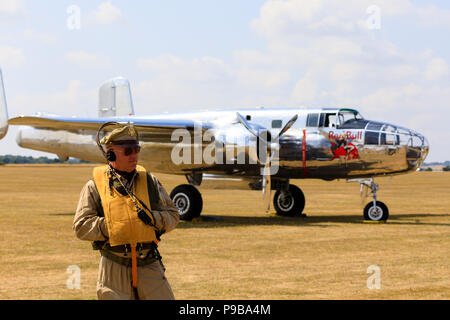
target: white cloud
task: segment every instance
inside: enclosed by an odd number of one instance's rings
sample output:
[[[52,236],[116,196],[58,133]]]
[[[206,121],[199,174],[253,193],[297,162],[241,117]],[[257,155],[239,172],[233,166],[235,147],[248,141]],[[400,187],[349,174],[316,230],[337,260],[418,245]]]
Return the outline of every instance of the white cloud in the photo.
[[[439,8],[434,5],[429,5],[425,7],[414,7],[414,12],[418,18],[421,24],[430,27],[439,27],[446,26],[446,27],[450,26],[450,9]]]
[[[23,13],[25,9],[24,8],[23,1],[21,0],[0,0],[0,15],[2,14],[11,15],[15,15]]]
[[[10,110],[10,118],[20,114],[33,114],[37,112],[56,114],[64,116],[97,116],[97,108],[95,107],[98,99],[98,88],[92,89],[86,88],[80,80],[71,80],[67,85],[66,89],[58,92],[45,92],[37,94],[29,94],[12,97],[10,98],[9,105],[15,107]],[[37,103],[40,105],[45,105],[45,108],[36,107]]]
[[[391,40],[386,34],[388,26],[394,26],[400,18],[406,30],[408,25],[425,30],[429,27],[439,26],[439,32],[448,33],[446,19],[450,20],[449,10],[426,6],[420,7],[409,0],[388,1],[376,0],[347,1],[344,6],[341,1],[321,0],[314,1],[298,0],[283,1],[268,0],[261,8],[259,17],[249,25],[266,43],[266,48],[258,50],[251,48],[242,48],[233,52],[232,60],[224,60],[208,57],[188,60],[174,55],[165,55],[137,60],[137,65],[141,71],[148,72],[146,81],[139,82],[136,91],[142,100],[139,104],[157,108],[151,111],[174,110],[180,105],[190,108],[243,105],[288,106],[350,106],[360,110],[368,118],[395,123],[430,133],[436,123],[442,124],[442,115],[450,116],[448,108],[443,101],[449,101],[450,84],[448,58],[440,56],[434,49],[420,47],[420,39]],[[367,23],[368,16],[367,9],[371,4],[379,7],[382,21],[381,30],[370,30]],[[444,137],[440,136],[450,141],[450,134]],[[419,20],[420,26],[414,25]],[[433,24],[427,22],[435,19]]]
[[[152,58],[139,58],[137,61],[137,65],[140,69],[144,71],[161,72],[165,72],[171,69],[183,66],[185,63],[181,58],[171,55],[163,55],[158,57]]]
[[[98,60],[98,56],[94,54],[88,53],[84,51],[79,51],[75,52],[68,52],[65,56],[66,60],[70,61],[69,62],[81,64],[86,63],[96,63]]]
[[[260,11],[260,17],[252,21],[251,25],[257,33],[265,37],[273,39],[289,39],[289,41],[303,41],[302,37],[308,37],[312,35],[337,35],[343,32],[348,33],[358,33],[365,24],[363,22],[366,18],[365,11],[369,4],[366,4],[362,1],[355,1],[343,3],[339,1],[321,0],[312,1],[298,0],[283,1],[273,0],[269,0],[263,6]]]
[[[110,62],[109,63],[110,59],[107,57],[102,56],[97,54],[90,53],[80,50],[82,51],[74,51],[66,53],[65,56],[66,61],[67,61],[75,65],[87,67],[101,67],[108,66]]]
[[[394,1],[382,0],[365,0],[351,1],[317,0],[313,1],[301,0],[269,0],[261,7],[260,16],[251,22],[251,26],[259,35],[272,41],[281,41],[299,44],[307,38],[326,35],[331,36],[358,37],[364,36],[373,31],[368,24],[376,13],[383,29],[383,19],[398,19],[402,17],[408,18],[411,23],[419,23],[423,26],[431,27],[450,26],[450,10],[438,7],[434,5],[419,6],[414,4],[409,0],[398,0]],[[380,9],[376,12],[366,10],[372,7]]]
[[[316,83],[310,78],[310,75],[306,75],[306,76],[298,81],[295,86],[292,93],[292,99],[293,103],[297,106],[302,105],[315,104],[318,90]]]
[[[274,68],[251,68],[241,67],[235,71],[237,85],[242,86],[246,88],[256,88],[270,90],[275,89],[282,86],[287,84],[291,79],[291,73],[285,70],[281,70]]]
[[[142,105],[152,109],[139,111],[137,106],[136,112],[145,113],[172,110],[178,106],[182,105],[186,107],[204,107],[215,105],[231,98],[233,89],[232,71],[229,66],[219,59],[211,57],[206,57],[191,59],[185,59],[171,55],[161,55],[161,56],[150,58],[141,58],[136,61],[137,67],[145,74],[147,74],[148,80],[139,82],[136,87],[136,99],[142,96],[141,102],[135,100],[135,106]]]
[[[141,58],[137,60],[137,66],[143,71],[151,71],[154,77],[173,78],[174,82],[181,80],[186,81],[209,82],[228,78],[230,75],[230,68],[222,60],[212,57],[205,56],[205,57],[188,60],[171,55],[163,55],[153,58]]]
[[[419,74],[418,67],[414,65],[404,63],[406,64],[400,64],[393,66],[392,65],[389,69],[389,73],[391,74],[392,78],[396,80],[399,79],[412,79],[410,78],[416,76]]]
[[[120,9],[112,4],[109,0],[100,4],[94,13],[95,21],[100,24],[112,24],[117,22],[121,20],[123,16],[123,15]]]
[[[332,79],[336,82],[344,81],[348,81],[355,80],[361,71],[362,67],[360,64],[349,62],[341,62],[343,63],[338,63],[332,67],[331,71],[331,75]]]
[[[57,37],[53,34],[41,32],[36,31],[32,29],[26,29],[24,32],[24,36],[28,39],[37,41],[46,44],[53,44],[57,41]]]
[[[420,46],[420,39],[390,41],[386,33],[389,27],[401,23],[407,28],[408,24],[425,31],[431,28],[443,35],[450,31],[450,10],[431,5],[416,4],[409,0],[390,1],[386,0],[362,0],[345,2],[326,0],[309,1],[305,0],[292,0],[286,1],[268,0],[261,9],[259,17],[252,21],[251,26],[257,34],[267,41],[267,51],[244,53],[237,55],[240,60],[250,62],[255,57],[252,68],[268,68],[276,66],[282,66],[289,70],[292,78],[303,74],[296,83],[286,82],[284,86],[291,87],[290,94],[283,99],[291,105],[329,106],[350,105],[360,110],[366,117],[400,124],[422,131],[433,131],[436,124],[444,125],[442,118],[450,117],[448,106],[450,85],[448,57],[441,57],[432,49],[423,50]],[[368,28],[368,19],[371,13],[366,11],[371,5],[378,6],[381,22],[381,29],[375,30]],[[450,139],[450,134],[446,133],[445,138],[440,131],[439,139]],[[434,134],[429,139],[437,139],[438,135]],[[418,44],[414,50],[414,43]],[[407,43],[408,48],[403,47]]]
[[[18,67],[22,65],[25,61],[25,56],[22,49],[10,46],[0,46],[0,65],[3,66],[14,67]]]
[[[234,52],[233,55],[234,60],[238,63],[242,65],[248,65],[246,66],[253,65],[270,65],[275,63],[278,61],[274,61],[273,57],[269,55],[262,53],[258,51],[254,50],[242,49],[244,50],[239,50]]]
[[[427,65],[425,71],[425,79],[433,81],[438,80],[449,75],[449,66],[447,62],[444,59],[440,58],[433,58]]]
[[[281,98],[285,95],[279,90],[285,90],[286,86],[292,79],[291,73],[283,67],[275,67],[268,62],[264,60],[264,55],[260,55],[255,51],[235,52],[233,61],[227,63],[220,59],[206,56],[201,58],[186,59],[171,55],[163,55],[151,58],[141,58],[136,61],[138,68],[144,72],[148,72],[148,80],[139,83],[136,91],[145,95],[145,105],[173,107],[179,105],[202,107],[240,105],[279,104]],[[247,64],[254,57],[258,58],[252,61],[257,65]]]

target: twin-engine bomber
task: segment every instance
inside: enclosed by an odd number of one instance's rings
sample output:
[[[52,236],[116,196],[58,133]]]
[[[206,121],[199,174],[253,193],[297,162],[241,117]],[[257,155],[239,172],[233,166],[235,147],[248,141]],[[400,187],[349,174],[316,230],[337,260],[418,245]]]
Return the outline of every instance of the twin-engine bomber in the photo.
[[[290,183],[290,179],[347,179],[361,184],[361,195],[372,194],[372,200],[364,207],[364,216],[366,220],[380,221],[388,219],[389,211],[386,205],[377,199],[378,184],[374,182],[374,177],[401,174],[416,171],[424,161],[429,151],[429,144],[424,136],[413,130],[387,123],[364,119],[357,110],[350,108],[323,108],[311,109],[289,108],[259,108],[136,116],[134,111],[129,81],[120,77],[107,81],[99,89],[99,118],[81,118],[39,114],[8,119],[3,80],[0,73],[0,139],[6,134],[9,125],[23,125],[17,136],[17,142],[20,147],[56,154],[64,162],[70,157],[96,162],[105,161],[96,144],[96,133],[101,125],[111,121],[135,125],[139,132],[141,145],[140,164],[150,171],[185,176],[188,182],[173,189],[170,195],[184,220],[190,220],[201,215],[203,204],[200,188],[262,190],[265,210],[270,211],[271,190],[275,191],[273,205],[278,215],[287,216],[301,215],[305,206],[305,196],[300,188]],[[104,130],[113,130],[115,126],[108,126]]]

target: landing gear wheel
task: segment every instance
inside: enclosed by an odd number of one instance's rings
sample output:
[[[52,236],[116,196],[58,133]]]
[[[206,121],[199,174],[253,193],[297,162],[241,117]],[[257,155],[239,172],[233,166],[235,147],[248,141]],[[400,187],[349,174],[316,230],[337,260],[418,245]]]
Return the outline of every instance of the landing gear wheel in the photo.
[[[364,218],[365,220],[376,221],[385,221],[388,219],[389,215],[389,211],[387,207],[384,203],[380,201],[376,201],[376,205],[374,208],[373,201],[372,201],[368,203],[364,209]]]
[[[171,193],[170,192],[170,197],[178,209],[180,213],[180,219],[189,221],[195,218],[200,216],[202,210],[203,204],[202,198],[200,193],[193,185],[183,184],[185,185],[180,185],[173,189]]]
[[[300,188],[294,185],[290,184],[289,187],[289,191],[285,192],[278,190],[275,194],[273,202],[276,211],[278,215],[283,216],[290,216],[301,215],[305,205],[305,198],[303,193]]]

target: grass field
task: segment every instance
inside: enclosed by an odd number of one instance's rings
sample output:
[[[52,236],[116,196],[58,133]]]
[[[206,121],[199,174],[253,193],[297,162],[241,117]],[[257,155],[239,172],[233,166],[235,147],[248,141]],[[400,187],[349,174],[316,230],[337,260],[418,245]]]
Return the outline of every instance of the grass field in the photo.
[[[272,217],[263,212],[261,192],[236,190],[225,191],[201,190],[204,201],[203,215],[217,218],[194,222],[181,222],[177,229],[164,236],[160,247],[167,275],[177,299],[450,299],[450,172],[418,172],[409,175],[376,179],[380,186],[379,199],[387,204],[390,210],[390,218],[386,224],[363,223],[358,184],[339,181],[296,180],[292,182],[301,187],[306,197],[305,218]],[[9,165],[0,167],[0,299],[96,299],[96,282],[99,253],[91,249],[90,243],[76,239],[72,230],[73,216],[82,186],[91,176],[93,167],[89,165]],[[68,289],[66,283],[70,276],[67,270],[72,265],[80,267],[80,289]],[[177,184],[185,183],[185,178],[157,174],[169,193]],[[366,273],[371,265],[379,268],[380,289],[369,289],[367,285],[368,278],[376,274]]]

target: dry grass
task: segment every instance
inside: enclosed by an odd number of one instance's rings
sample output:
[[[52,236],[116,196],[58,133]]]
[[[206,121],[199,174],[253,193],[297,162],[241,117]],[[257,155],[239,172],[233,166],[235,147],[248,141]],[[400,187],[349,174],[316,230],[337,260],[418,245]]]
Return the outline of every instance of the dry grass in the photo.
[[[218,219],[196,222],[181,222],[176,230],[163,236],[161,250],[173,290],[178,299],[450,299],[449,267],[450,263],[450,172],[419,172],[410,175],[379,179],[381,190],[378,197],[390,207],[391,216],[386,224],[368,224],[362,222],[362,208],[359,198],[359,185],[342,181],[329,182],[309,180],[293,182],[303,188],[307,201],[305,211],[307,218],[286,218],[269,216],[262,212],[261,193],[253,191],[225,191],[203,190],[204,206],[203,214]],[[71,230],[73,216],[81,188],[91,176],[92,165],[62,165],[29,166],[11,165],[0,167],[0,255],[0,299],[94,299],[99,254],[91,249],[90,243],[77,240]],[[70,290],[66,288],[67,269],[72,264],[81,268],[81,290]],[[365,284],[369,276],[366,271],[371,264],[381,268],[381,290],[369,290]],[[184,178],[157,174],[168,192],[179,183],[185,183]]]

